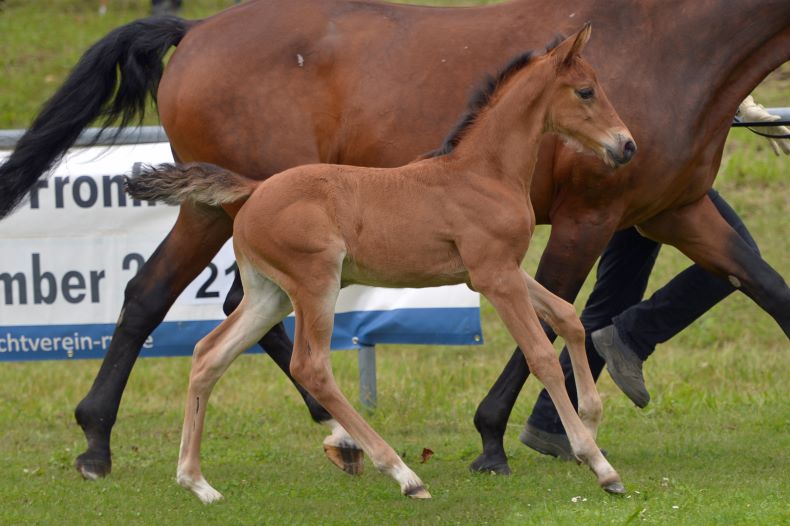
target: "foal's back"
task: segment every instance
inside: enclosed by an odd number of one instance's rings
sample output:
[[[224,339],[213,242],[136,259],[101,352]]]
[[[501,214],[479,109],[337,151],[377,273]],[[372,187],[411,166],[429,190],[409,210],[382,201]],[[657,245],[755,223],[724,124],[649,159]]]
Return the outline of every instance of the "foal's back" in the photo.
[[[261,183],[238,214],[234,228],[235,246],[251,259],[268,261],[267,271],[283,272],[286,261],[314,259],[321,261],[315,265],[333,265],[342,270],[342,282],[394,287],[420,287],[466,282],[466,273],[455,246],[458,223],[468,222],[475,191],[459,183],[459,172],[450,160],[429,159],[401,167],[384,169],[322,164],[302,166],[280,173]]]

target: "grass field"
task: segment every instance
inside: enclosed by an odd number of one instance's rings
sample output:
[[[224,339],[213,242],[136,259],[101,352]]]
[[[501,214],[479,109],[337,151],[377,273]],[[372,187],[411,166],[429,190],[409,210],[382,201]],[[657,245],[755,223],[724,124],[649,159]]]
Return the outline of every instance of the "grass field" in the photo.
[[[98,361],[1,364],[0,378],[0,524],[494,524],[790,524],[790,422],[788,342],[774,322],[746,297],[737,293],[723,302],[683,333],[660,348],[645,370],[653,400],[645,410],[635,409],[604,374],[599,384],[606,409],[600,440],[630,491],[623,499],[603,494],[586,468],[537,455],[520,444],[517,437],[539,388],[531,378],[516,407],[505,441],[514,475],[503,477],[468,473],[467,466],[479,452],[479,440],[471,421],[474,410],[512,351],[512,342],[488,303],[483,305],[485,346],[452,348],[381,346],[378,355],[379,407],[369,420],[425,480],[434,498],[424,503],[400,497],[397,485],[368,466],[365,475],[347,477],[324,460],[320,444],[325,431],[311,423],[294,390],[265,356],[242,356],[213,393],[204,446],[204,471],[227,500],[206,507],[173,482],[189,359],[140,360],[129,383],[114,434],[114,469],[109,479],[84,483],[71,465],[85,444],[72,416],[73,408],[90,386]],[[113,0],[107,16],[97,16],[98,0],[6,0],[0,14],[0,128],[26,127],[45,98],[57,87],[85,48],[112,28],[147,13],[148,1]],[[716,186],[743,217],[767,258],[784,276],[790,276],[790,158],[776,158],[763,141],[742,130],[732,131]],[[790,106],[790,71],[786,66],[758,88],[758,100],[768,106]],[[355,352],[335,353],[333,363],[340,385],[353,401],[358,389]],[[649,290],[655,290],[689,263],[669,247],[661,253]],[[230,0],[185,0],[185,17],[200,17],[232,4]],[[533,271],[548,229],[540,228],[525,266]],[[436,452],[427,464],[418,463],[424,447]],[[590,286],[589,279],[579,301],[580,308]]]

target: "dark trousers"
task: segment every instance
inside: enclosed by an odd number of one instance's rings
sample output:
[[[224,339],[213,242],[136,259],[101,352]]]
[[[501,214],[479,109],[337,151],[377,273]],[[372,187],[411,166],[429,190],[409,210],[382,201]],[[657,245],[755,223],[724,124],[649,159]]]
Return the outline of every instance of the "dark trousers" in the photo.
[[[644,360],[654,352],[656,344],[664,342],[676,335],[704,313],[735,290],[727,281],[711,274],[695,264],[684,270],[646,300],[641,301],[661,245],[641,236],[633,227],[615,233],[602,255],[598,267],[594,288],[580,317],[586,331],[586,351],[593,377],[597,379],[605,364],[592,345],[589,333],[614,323],[622,340]],[[539,395],[528,422],[533,426],[552,433],[564,433],[564,428],[545,388]],[[708,195],[724,218],[749,245],[759,252],[753,239],[738,215],[715,190],[710,189]],[[568,351],[564,348],[559,358],[566,377],[566,387],[575,407],[577,398]]]

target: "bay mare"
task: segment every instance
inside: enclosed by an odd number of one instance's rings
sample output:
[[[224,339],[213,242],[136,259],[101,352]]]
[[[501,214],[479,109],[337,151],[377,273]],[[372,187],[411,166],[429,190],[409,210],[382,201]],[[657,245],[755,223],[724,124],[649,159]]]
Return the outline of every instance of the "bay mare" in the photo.
[[[233,243],[245,294],[238,308],[195,347],[184,418],[177,481],[207,503],[222,497],[201,475],[199,451],[210,390],[233,360],[291,312],[295,313],[295,343],[289,371],[315,397],[382,471],[397,480],[404,496],[430,498],[422,481],[368,424],[341,393],[333,378],[329,355],[336,300],[341,287],[352,283],[390,287],[425,287],[465,283],[489,299],[524,352],[531,371],[545,384],[560,412],[576,457],[589,466],[606,492],[625,492],[619,476],[604,457],[594,440],[601,417],[601,402],[586,358],[583,327],[573,306],[547,291],[521,268],[535,224],[529,193],[541,137],[551,131],[587,148],[613,168],[629,162],[637,147],[598,84],[593,69],[579,57],[592,32],[589,24],[543,56],[521,55],[504,68],[448,141],[451,146],[445,153],[398,168],[363,168],[345,165],[317,164],[290,169],[261,183],[211,165],[162,166],[126,182],[129,192],[134,198],[240,206],[234,222]],[[565,388],[563,374],[556,355],[538,320],[538,314],[569,342],[580,397],[578,415]]]
[[[677,247],[701,266],[734,282],[774,318],[786,334],[790,333],[790,291],[782,278],[729,227],[706,196],[718,170],[725,139],[738,104],[772,70],[790,58],[790,3],[785,0],[555,0],[517,0],[478,8],[431,8],[349,0],[277,0],[246,2],[199,22],[172,18],[146,19],[118,28],[91,48],[39,115],[0,172],[0,217],[9,212],[87,125],[99,117],[122,117],[127,124],[143,111],[146,93],[158,91],[159,113],[178,160],[210,162],[261,179],[290,167],[315,162],[397,167],[434,148],[465,106],[467,87],[518,51],[541,47],[557,33],[571,33],[581,21],[592,20],[597,35],[585,53],[641,149],[633,163],[613,173],[606,164],[547,135],[542,144],[530,194],[538,223],[552,223],[551,237],[534,278],[563,299],[572,300],[615,229],[637,225],[645,235]],[[179,293],[203,269],[231,233],[231,218],[221,209],[186,202],[170,234],[127,286],[123,309],[107,355],[87,396],[77,405],[76,416],[88,441],[88,450],[77,458],[76,467],[88,479],[106,475],[111,469],[110,436],[125,385],[145,338],[161,321]],[[483,453],[472,466],[477,470],[509,472],[502,439],[509,413],[529,372],[518,349],[474,417],[483,440]],[[278,325],[261,342],[284,372],[290,361],[290,344]],[[314,420],[330,423],[329,414],[309,397],[305,398]],[[174,44],[178,46],[163,73],[162,58]],[[228,311],[242,298],[238,288],[229,296]]]

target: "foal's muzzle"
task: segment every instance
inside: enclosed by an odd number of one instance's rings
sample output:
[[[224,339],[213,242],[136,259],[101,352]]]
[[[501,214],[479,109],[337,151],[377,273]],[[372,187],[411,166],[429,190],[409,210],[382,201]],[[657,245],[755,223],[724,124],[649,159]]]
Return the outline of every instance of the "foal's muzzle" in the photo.
[[[606,146],[607,154],[613,166],[618,167],[627,164],[634,156],[637,150],[636,144],[630,136],[621,134],[616,134],[616,146]]]

